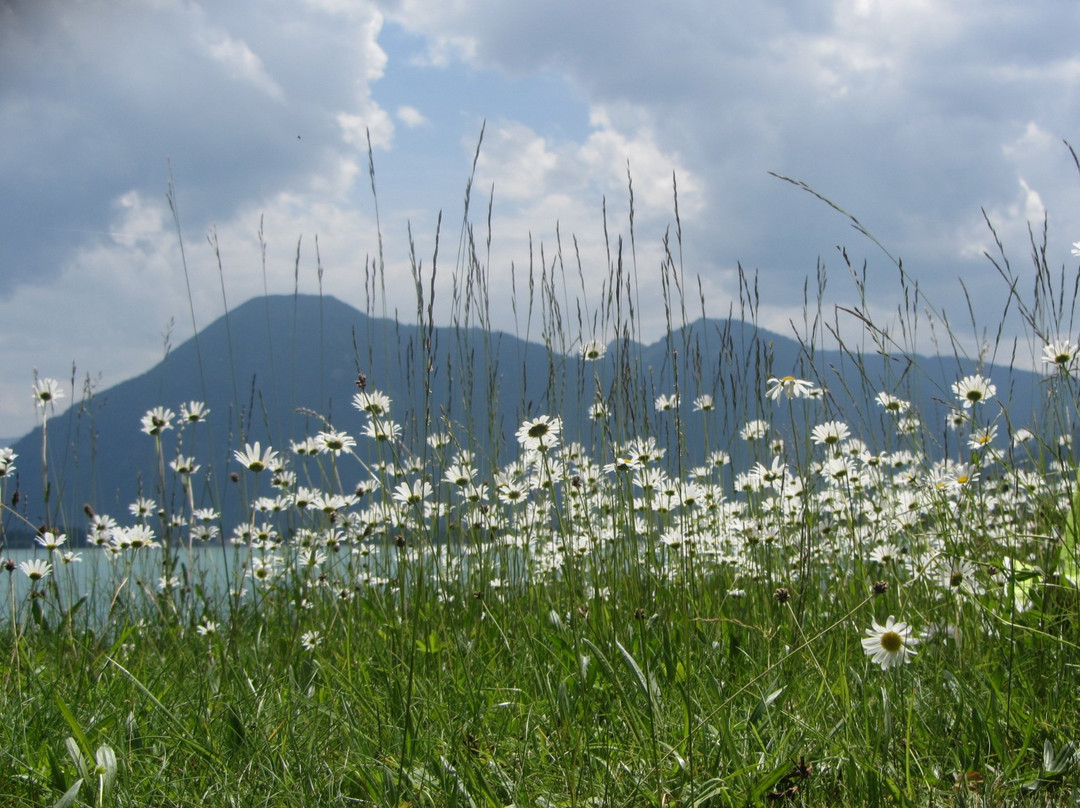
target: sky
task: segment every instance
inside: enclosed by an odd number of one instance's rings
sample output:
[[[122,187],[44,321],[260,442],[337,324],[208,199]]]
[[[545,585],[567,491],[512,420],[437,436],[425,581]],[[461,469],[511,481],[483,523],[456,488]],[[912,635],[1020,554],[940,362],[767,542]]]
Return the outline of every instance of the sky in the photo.
[[[611,338],[591,326],[609,271],[607,244],[630,243],[631,193],[638,334],[649,342],[662,336],[665,320],[661,274],[665,238],[682,231],[678,257],[690,320],[739,311],[739,267],[758,281],[758,323],[788,336],[803,322],[804,285],[815,298],[818,266],[825,267],[824,313],[846,334],[862,327],[846,310],[858,306],[880,324],[896,319],[902,292],[894,257],[939,316],[947,317],[963,350],[976,353],[1002,321],[1014,329],[1018,306],[1005,310],[1009,287],[985,255],[1000,238],[1022,294],[1034,286],[1029,226],[1040,240],[1046,223],[1049,267],[1075,276],[1072,242],[1080,239],[1080,177],[1067,144],[1080,140],[1080,5],[1073,0],[712,0],[595,2],[468,0],[0,0],[0,437],[20,436],[37,423],[30,393],[35,374],[64,380],[70,400],[146,371],[177,345],[236,305],[265,293],[322,292],[367,310],[415,320],[410,249],[429,274],[441,214],[434,312],[441,325],[454,316],[454,275],[467,185],[479,147],[468,218],[484,250],[493,327],[526,335],[524,280],[562,250],[568,273],[567,307],[583,306],[585,327],[569,339]],[[862,222],[878,243],[855,231],[848,218],[776,174],[800,180]],[[381,236],[385,295],[369,283]],[[845,265],[840,247],[867,280],[860,291]]]

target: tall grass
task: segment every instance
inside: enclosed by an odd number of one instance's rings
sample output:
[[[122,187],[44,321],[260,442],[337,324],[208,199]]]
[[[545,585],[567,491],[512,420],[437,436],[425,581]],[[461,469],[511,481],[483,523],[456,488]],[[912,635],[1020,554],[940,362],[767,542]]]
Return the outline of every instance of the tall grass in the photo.
[[[431,385],[446,382],[467,402],[498,397],[500,386],[490,308],[490,201],[484,234],[474,229],[471,179],[452,267],[444,271],[440,225],[427,261],[408,245],[417,300],[416,341],[396,359],[410,381],[408,401],[387,401],[365,373],[376,351],[402,350],[357,338],[357,408],[365,411],[366,431],[350,435],[316,412],[310,438],[244,447],[243,421],[226,456],[185,458],[185,433],[201,428],[194,404],[149,412],[140,439],[155,441],[157,495],[124,519],[88,513],[92,546],[77,552],[108,554],[109,574],[82,592],[71,573],[81,563],[52,531],[40,553],[53,567],[34,581],[10,562],[2,651],[0,793],[10,805],[877,805],[1076,805],[1080,613],[1075,435],[1077,351],[1073,323],[1080,273],[1052,270],[1044,234],[1032,233],[1031,297],[1000,250],[1006,314],[973,374],[962,353],[966,343],[896,262],[900,304],[887,325],[869,316],[863,270],[848,266],[860,303],[843,313],[828,307],[824,269],[807,285],[798,367],[776,367],[766,340],[739,354],[738,330],[758,324],[758,279],[743,272],[732,320],[705,321],[706,302],[685,277],[677,202],[662,265],[669,373],[643,366],[632,194],[627,239],[608,239],[608,270],[598,299],[590,299],[579,251],[539,248],[515,280],[514,310],[524,336],[542,339],[549,358],[545,398],[520,404],[520,431],[432,410]],[[1034,362],[1049,345],[1039,412],[1010,412],[1006,390],[990,389],[989,366],[1022,353],[1003,342],[1010,313],[1019,312]],[[916,351],[928,331],[957,352],[955,384],[931,392],[951,406],[948,426],[916,409],[930,380]],[[202,477],[194,465],[234,474],[248,509],[241,525],[224,524],[218,506],[196,500]],[[434,278],[451,271],[457,352],[446,369],[435,366]],[[576,436],[562,432],[571,391],[595,400],[591,427]],[[367,269],[368,313],[385,313],[382,237]],[[5,454],[1,479],[5,525],[21,512],[9,504],[16,458]],[[830,348],[858,372],[844,376],[822,363]],[[854,339],[840,320],[853,314],[864,328]],[[482,356],[465,336],[480,329]]]

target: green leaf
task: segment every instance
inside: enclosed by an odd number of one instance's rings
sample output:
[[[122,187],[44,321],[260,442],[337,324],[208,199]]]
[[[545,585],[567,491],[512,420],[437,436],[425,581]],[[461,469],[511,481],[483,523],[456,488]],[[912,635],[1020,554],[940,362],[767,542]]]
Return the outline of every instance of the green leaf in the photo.
[[[647,676],[643,670],[626,648],[616,640],[615,645],[621,653],[627,665],[631,670],[640,689],[647,699],[651,710],[655,713],[660,708],[661,702],[659,686],[654,678]]]
[[[772,790],[791,770],[791,765],[786,762],[774,769],[763,777],[755,782],[751,792],[751,802],[757,802],[768,792]]]
[[[1080,586],[1080,527],[1080,468],[1077,468],[1077,486],[1074,490],[1071,506],[1066,518],[1064,527],[1059,555],[1059,571],[1062,577],[1074,585]]]
[[[1042,767],[1044,772],[1052,772],[1056,769],[1055,762],[1055,755],[1053,746],[1049,739],[1044,740],[1043,754],[1042,758],[1043,760]]]
[[[1014,607],[1017,612],[1025,611],[1033,602],[1032,592],[1038,588],[1041,581],[1042,571],[1037,567],[1022,561],[1007,556],[1003,558],[1002,568],[1008,576],[1008,584],[1012,594]]]
[[[54,803],[52,808],[70,808],[74,803],[84,780],[78,779],[65,793],[61,798]]]
[[[69,756],[76,768],[80,776],[80,781],[84,780],[89,778],[89,769],[85,757],[82,752],[77,741],[70,736],[65,739],[65,745]]]
[[[438,653],[443,647],[440,639],[437,633],[433,631],[429,635],[427,639],[415,639],[416,652],[424,654],[433,653]]]
[[[677,663],[675,673],[675,682],[681,684],[687,680],[687,672],[681,659]]]
[[[781,687],[763,698],[757,703],[748,720],[749,724],[754,725],[763,718],[768,708],[782,693],[785,688]]]
[[[95,753],[95,761],[97,765],[97,772],[100,779],[100,791],[101,795],[107,794],[111,789],[116,777],[117,771],[117,762],[114,750],[109,745],[101,745]]]
[[[901,789],[899,785],[890,777],[886,775],[884,779],[885,785],[887,789],[896,801],[902,806],[912,805],[906,794]]]
[[[88,754],[92,747],[89,741],[70,708],[63,699],[58,692],[54,692],[53,699],[55,704],[71,730],[75,740],[83,751]],[[71,746],[68,744],[69,756],[71,753]]]
[[[63,612],[62,617],[63,622],[70,623],[77,612],[78,612],[88,599],[88,595],[82,595],[79,599],[66,610]]]

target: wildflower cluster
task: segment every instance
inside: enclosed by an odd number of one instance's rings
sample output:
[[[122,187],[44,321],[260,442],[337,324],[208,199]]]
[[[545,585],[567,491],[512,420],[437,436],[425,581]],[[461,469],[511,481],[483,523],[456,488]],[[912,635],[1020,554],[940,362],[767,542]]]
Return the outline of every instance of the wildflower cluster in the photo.
[[[517,457],[486,473],[451,429],[427,436],[427,451],[414,455],[404,443],[387,394],[363,388],[352,402],[367,417],[358,439],[331,425],[281,451],[256,440],[233,452],[232,460],[255,490],[247,519],[232,528],[228,540],[247,554],[233,592],[299,584],[301,607],[323,597],[347,599],[366,586],[391,585],[400,566],[438,556],[436,585],[477,574],[468,567],[471,553],[492,550],[485,588],[501,597],[520,586],[565,575],[572,568],[595,587],[611,569],[650,568],[658,580],[676,581],[688,574],[721,573],[734,593],[762,587],[783,605],[798,596],[800,577],[810,564],[844,577],[861,570],[876,592],[916,586],[944,604],[997,595],[1012,608],[1027,609],[1037,583],[1018,591],[1001,569],[1036,568],[1031,549],[1016,545],[1016,536],[1035,533],[1042,502],[1065,498],[1068,486],[993,449],[1000,427],[979,410],[996,394],[993,382],[973,374],[953,384],[969,452],[964,462],[931,458],[906,447],[875,451],[843,421],[820,416],[803,437],[783,434],[784,424],[763,417],[745,422],[738,431],[754,460],[736,469],[728,452],[712,449],[682,476],[672,476],[664,448],[651,436],[608,445],[600,458],[565,437],[561,417],[545,414],[523,421],[516,432]],[[220,538],[223,526],[217,509],[195,506],[192,481],[203,466],[178,443],[168,467],[190,495],[184,513],[174,514],[149,497],[139,497],[129,508],[135,524],[124,526],[108,515],[90,514],[89,541],[116,556],[163,546],[164,538],[185,530],[189,547]],[[909,661],[920,638],[892,618],[869,629],[862,645],[885,670]],[[158,442],[164,432],[206,420],[207,407],[192,401],[175,411],[157,406],[142,417],[142,430]],[[773,399],[806,399],[811,410],[826,405],[818,387],[805,380],[771,377],[764,395]],[[883,390],[876,401],[894,421],[896,445],[919,426],[918,414],[909,402]],[[45,531],[37,543],[62,559],[65,535]],[[44,561],[23,568],[27,576],[38,581],[52,571]],[[696,417],[709,417],[713,398],[702,395],[695,400]],[[318,626],[305,633],[304,648],[315,651],[322,637]],[[0,479],[13,469],[14,453],[0,450]],[[677,395],[665,395],[654,401],[659,411],[679,407]],[[180,582],[165,574],[158,587],[173,592]],[[212,634],[211,623],[203,623],[199,633]],[[797,442],[809,451],[788,451]]]
[[[13,476],[16,469],[15,462],[17,455],[10,447],[0,447],[0,479]]]

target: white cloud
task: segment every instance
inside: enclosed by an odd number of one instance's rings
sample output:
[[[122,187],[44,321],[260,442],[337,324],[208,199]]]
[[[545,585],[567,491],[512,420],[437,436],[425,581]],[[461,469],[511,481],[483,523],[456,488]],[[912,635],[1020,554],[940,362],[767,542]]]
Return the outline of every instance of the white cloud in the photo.
[[[414,107],[406,105],[402,105],[397,108],[396,113],[397,118],[408,128],[414,128],[431,123],[419,110]]]
[[[547,175],[558,164],[558,156],[549,150],[545,139],[524,125],[514,122],[500,122],[488,127],[478,161],[477,168],[481,188],[494,185],[499,198],[512,200],[533,199],[543,195],[547,185]]]
[[[550,197],[576,200],[599,207],[605,197],[613,200],[628,196],[632,180],[636,212],[647,217],[668,218],[674,211],[674,192],[673,179],[677,178],[681,215],[690,220],[702,211],[704,204],[703,187],[697,176],[684,165],[678,154],[663,152],[647,129],[626,133],[615,125],[606,109],[596,108],[590,115],[591,130],[583,141],[564,140],[554,141],[542,136],[530,127],[516,121],[499,120],[488,124],[477,166],[478,185],[485,188],[493,185],[497,201],[509,200],[522,207],[550,207],[543,201]]]
[[[358,149],[366,149],[369,136],[373,148],[389,148],[393,142],[394,128],[390,115],[376,105],[371,105],[365,114],[356,114],[339,112],[336,117],[341,133],[342,141]]]
[[[1024,217],[1027,222],[1037,223],[1045,217],[1046,213],[1046,208],[1038,191],[1032,189],[1024,179],[1020,178],[1019,182],[1024,194]]]
[[[673,211],[676,182],[678,186],[680,214],[690,219],[698,215],[704,207],[704,189],[698,176],[686,166],[676,151],[665,152],[657,143],[651,127],[646,126],[630,134],[625,134],[617,128],[606,108],[597,108],[592,111],[590,122],[594,129],[580,149],[580,159],[593,171],[598,170],[606,176],[606,187],[625,187],[632,178],[636,203],[642,204],[655,213],[662,211],[666,214]]]
[[[957,239],[955,245],[959,257],[966,258],[988,255],[997,257],[998,251],[995,240],[1014,249],[1028,247],[1031,229],[1041,230],[1044,218],[1047,214],[1047,209],[1039,192],[1031,187],[1023,177],[1018,177],[1016,190],[1012,198],[1006,202],[986,209],[985,216],[971,217]]]
[[[1058,149],[1059,142],[1047,131],[1035,121],[1028,121],[1024,127],[1022,134],[1012,141],[1002,145],[1002,154],[1013,161],[1029,160],[1033,157],[1044,157],[1049,151]]]
[[[267,72],[261,60],[249,47],[245,42],[233,38],[218,31],[205,44],[210,57],[222,65],[229,76],[248,83],[276,101],[284,100],[285,92]]]
[[[473,201],[472,222],[477,237],[486,238],[488,193],[494,193],[491,220],[492,247],[482,255],[489,272],[485,287],[493,300],[494,326],[519,333],[529,319],[524,291],[545,276],[548,284],[554,284],[572,307],[560,336],[569,346],[579,339],[613,337],[612,313],[604,301],[615,281],[616,265],[623,262],[624,284],[632,277],[635,293],[650,304],[636,312],[637,337],[648,341],[660,337],[666,318],[657,303],[665,293],[658,267],[667,262],[663,241],[666,231],[674,242],[675,219],[672,173],[678,174],[680,216],[691,222],[704,211],[704,195],[696,176],[683,166],[677,154],[664,154],[647,131],[621,132],[603,109],[596,109],[590,117],[592,128],[582,140],[546,138],[521,122],[501,120],[488,123],[478,163],[474,188],[484,196]],[[734,290],[729,278],[704,279],[709,288]],[[632,179],[634,198],[634,246],[631,250],[629,185]],[[691,267],[683,280],[696,287],[696,267]],[[696,288],[685,289],[691,307]],[[535,336],[539,311],[531,314]],[[579,324],[576,298],[582,296]],[[475,145],[466,140],[463,150]]]

